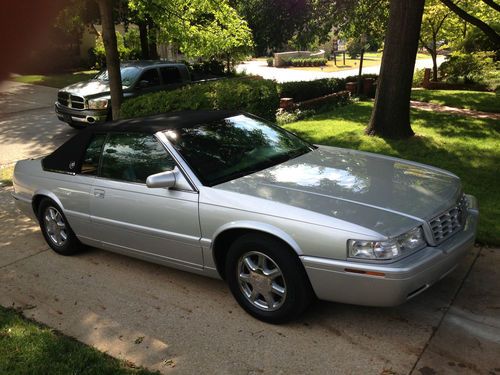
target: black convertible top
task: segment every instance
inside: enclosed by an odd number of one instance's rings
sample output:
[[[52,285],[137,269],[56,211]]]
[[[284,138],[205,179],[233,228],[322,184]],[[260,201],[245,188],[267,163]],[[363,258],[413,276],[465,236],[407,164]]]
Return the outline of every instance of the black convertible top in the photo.
[[[97,133],[109,133],[109,132],[154,134],[160,131],[172,129],[187,128],[196,126],[201,124],[220,120],[241,114],[243,112],[235,111],[222,111],[201,110],[197,111],[182,111],[169,113],[147,117],[121,120],[102,124],[90,125],[84,129],[42,160],[42,166],[44,170],[55,171],[65,173],[78,173],[81,168],[81,163],[86,149],[93,135]]]

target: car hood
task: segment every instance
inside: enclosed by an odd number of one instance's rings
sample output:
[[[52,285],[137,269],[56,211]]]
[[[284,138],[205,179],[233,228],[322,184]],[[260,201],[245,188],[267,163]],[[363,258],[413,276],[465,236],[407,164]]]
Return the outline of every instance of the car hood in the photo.
[[[226,190],[270,200],[305,209],[360,225],[387,235],[395,235],[432,218],[456,203],[461,193],[460,179],[449,172],[410,161],[352,150],[321,146],[315,150],[286,162],[241,178],[218,185],[213,188]]]
[[[74,95],[86,97],[97,96],[102,96],[110,93],[110,89],[109,82],[101,81],[92,79],[93,80],[81,82],[76,83],[63,88],[60,91],[68,92]]]

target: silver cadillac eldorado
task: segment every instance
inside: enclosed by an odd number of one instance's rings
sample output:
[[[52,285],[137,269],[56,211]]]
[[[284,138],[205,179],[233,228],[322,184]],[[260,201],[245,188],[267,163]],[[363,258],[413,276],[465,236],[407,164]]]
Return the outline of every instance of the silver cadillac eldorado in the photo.
[[[313,145],[284,130],[249,114],[224,111],[192,111],[89,126],[45,158],[19,161],[14,172],[14,198],[19,209],[39,221],[42,233],[50,247],[59,254],[70,255],[89,245],[192,272],[225,279],[239,304],[254,317],[273,324],[296,318],[314,297],[324,300],[363,305],[388,306],[400,304],[424,291],[455,268],[474,243],[478,216],[478,206],[475,198],[462,192],[460,179],[447,171],[400,159],[346,149]]]

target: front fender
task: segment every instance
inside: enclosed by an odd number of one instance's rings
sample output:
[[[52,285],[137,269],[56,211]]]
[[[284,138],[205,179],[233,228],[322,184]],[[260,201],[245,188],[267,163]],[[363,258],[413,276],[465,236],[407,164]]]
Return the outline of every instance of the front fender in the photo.
[[[227,223],[218,228],[214,233],[213,238],[211,242],[211,248],[216,241],[217,237],[223,233],[228,230],[235,229],[245,229],[254,230],[266,233],[274,236],[281,239],[289,245],[294,251],[298,255],[304,255],[301,249],[295,240],[291,236],[281,229],[274,226],[270,224],[253,221],[232,221],[234,222]]]

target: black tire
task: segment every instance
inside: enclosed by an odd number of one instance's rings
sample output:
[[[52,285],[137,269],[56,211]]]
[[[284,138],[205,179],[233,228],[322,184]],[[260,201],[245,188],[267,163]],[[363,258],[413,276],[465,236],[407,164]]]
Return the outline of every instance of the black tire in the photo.
[[[242,308],[257,319],[270,323],[278,324],[287,322],[299,316],[309,305],[313,296],[311,285],[303,267],[295,253],[284,243],[272,236],[260,234],[246,234],[234,241],[230,248],[226,259],[225,270],[226,279],[233,295]],[[254,265],[263,260],[264,267],[252,271],[248,264]],[[281,293],[275,293],[274,289],[279,289]],[[267,272],[272,276],[266,276]],[[243,281],[240,275],[245,278]],[[271,294],[268,289],[272,289]]]
[[[43,235],[47,243],[56,253],[67,256],[72,255],[82,250],[84,247],[78,239],[71,228],[61,208],[52,200],[48,198],[44,198],[40,203],[38,210],[38,218],[40,227]],[[58,236],[54,229],[56,228],[61,231]],[[56,215],[50,215],[55,212],[58,214]],[[65,228],[61,228],[63,224]]]

